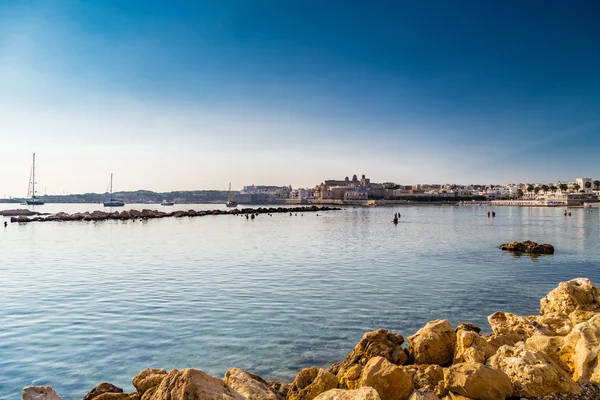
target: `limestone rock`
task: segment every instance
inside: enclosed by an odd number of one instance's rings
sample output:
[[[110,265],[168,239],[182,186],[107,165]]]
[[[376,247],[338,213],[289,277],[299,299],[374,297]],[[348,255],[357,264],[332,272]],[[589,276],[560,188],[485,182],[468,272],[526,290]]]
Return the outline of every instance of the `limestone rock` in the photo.
[[[454,357],[454,363],[470,362],[485,363],[486,360],[494,354],[497,349],[492,345],[483,339],[476,331],[459,329],[456,334],[457,339]]]
[[[90,400],[95,398],[105,393],[123,393],[123,389],[120,388],[110,383],[106,382],[102,382],[94,388],[88,393],[84,396],[83,400]]]
[[[322,393],[338,387],[338,382],[335,376],[331,373],[322,369],[318,369],[315,367],[310,367],[302,370],[296,377],[289,390],[287,398],[289,400],[311,400],[313,399]]]
[[[417,390],[412,393],[412,394],[409,399],[410,400],[440,400],[440,398],[433,392],[428,390],[420,391],[422,390]]]
[[[460,323],[457,325],[456,332],[457,332],[460,330],[469,331],[473,331],[479,334],[481,332],[481,328],[469,323]]]
[[[510,346],[514,346],[517,342],[509,336],[502,334],[493,334],[489,335],[485,335],[480,337],[493,347],[495,351],[502,346],[506,345]]]
[[[591,280],[584,278],[579,278],[560,283],[558,287],[549,292],[540,302],[540,316],[551,313],[568,315],[577,310],[599,312],[600,310],[600,290],[592,284]]]
[[[285,399],[286,398],[288,393],[291,386],[291,384],[289,384],[277,381],[269,381],[268,383],[271,388],[275,391],[280,394],[281,397]]]
[[[368,386],[373,388],[378,392],[379,396],[383,400],[407,400],[413,390],[413,384],[411,379],[407,373],[400,367],[391,363],[386,359],[382,357],[376,357],[369,360],[364,369],[361,378],[361,387]]]
[[[100,395],[96,397],[94,397],[94,400],[140,400],[139,394],[137,392],[129,393],[120,393],[108,392]]]
[[[52,387],[48,386],[25,386],[22,391],[22,400],[62,400],[60,396]]]
[[[365,333],[359,342],[345,360],[335,364],[330,368],[330,372],[337,376],[341,388],[355,389],[359,387],[359,379],[362,373],[362,369],[371,358],[379,356],[383,357],[392,363],[398,365],[402,365],[406,363],[408,359],[407,350],[401,347],[405,340],[400,334],[390,333],[385,329],[381,328],[375,331]]]
[[[284,398],[280,394],[271,388],[268,383],[261,378],[259,376],[237,368],[232,368],[226,371],[224,379],[225,383],[247,399],[250,400],[281,400]]]
[[[488,321],[495,335],[502,335],[506,338],[514,342],[514,343],[525,340],[535,334],[547,335],[551,335],[554,333],[549,329],[541,325],[537,320],[536,316],[527,317],[519,316],[511,313],[501,312],[496,312],[488,317]]]
[[[316,397],[315,400],[381,400],[377,392],[373,388],[369,387],[363,387],[355,390],[332,389],[325,392]]]
[[[158,386],[167,375],[166,369],[157,369],[147,368],[139,373],[133,378],[132,383],[136,389],[140,397],[141,397],[150,389],[156,386]]]
[[[456,393],[479,400],[497,400],[512,396],[513,388],[510,378],[503,372],[480,363],[470,362],[452,365],[444,371],[444,380],[446,388],[450,391]]]
[[[514,347],[506,346],[499,348],[495,355],[489,358],[486,364],[491,367],[502,371],[508,376],[513,384],[515,397],[538,397],[550,393],[574,393],[578,392],[580,388],[571,378],[567,372],[563,370],[549,358],[522,342],[519,342]]]
[[[513,242],[502,244],[499,248],[502,250],[512,251],[518,253],[543,254],[554,254],[555,249],[552,245],[548,244],[539,244],[535,242],[529,241],[524,241],[522,242]]]
[[[435,320],[429,322],[416,333],[408,338],[408,342],[409,354],[416,364],[437,364],[443,366],[452,364],[456,341],[456,334],[447,320]]]
[[[188,368],[180,370],[172,369],[156,389],[150,400],[245,400],[243,396],[238,393],[221,380],[207,374],[200,370]]]
[[[432,391],[439,396],[443,396],[447,394],[444,384],[444,368],[436,364],[429,365],[423,364],[414,364],[412,365],[407,365],[402,367],[412,380],[414,388],[418,390]]]

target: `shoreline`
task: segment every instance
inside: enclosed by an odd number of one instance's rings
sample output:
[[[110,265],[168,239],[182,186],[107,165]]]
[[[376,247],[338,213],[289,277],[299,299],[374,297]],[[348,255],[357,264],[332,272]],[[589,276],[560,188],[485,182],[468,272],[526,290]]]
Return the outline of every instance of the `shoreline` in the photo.
[[[229,368],[222,379],[208,375],[201,370],[188,368],[168,371],[158,368],[147,368],[133,377],[134,392],[124,393],[122,389],[107,382],[101,383],[84,396],[83,400],[266,400],[456,400],[465,399],[482,400],[505,399],[600,399],[600,346],[595,338],[600,337],[600,290],[584,277],[561,283],[540,300],[540,315],[525,316],[499,311],[487,317],[492,333],[482,336],[480,328],[468,323],[458,323],[455,327],[446,320],[432,320],[408,338],[382,328],[365,333],[346,359],[333,364],[328,370],[315,367],[301,369],[291,383],[266,381],[253,373],[236,368]],[[22,400],[56,400],[61,399],[51,387],[24,387]]]

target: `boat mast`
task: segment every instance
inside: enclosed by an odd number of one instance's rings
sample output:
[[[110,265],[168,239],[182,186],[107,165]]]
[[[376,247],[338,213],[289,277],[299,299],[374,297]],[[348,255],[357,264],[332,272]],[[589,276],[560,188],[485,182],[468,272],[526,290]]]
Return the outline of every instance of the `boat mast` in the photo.
[[[112,198],[113,184],[113,173],[111,173],[110,184],[110,198],[112,202]]]
[[[35,161],[35,153],[33,153],[33,157],[32,172],[32,199],[35,200]]]

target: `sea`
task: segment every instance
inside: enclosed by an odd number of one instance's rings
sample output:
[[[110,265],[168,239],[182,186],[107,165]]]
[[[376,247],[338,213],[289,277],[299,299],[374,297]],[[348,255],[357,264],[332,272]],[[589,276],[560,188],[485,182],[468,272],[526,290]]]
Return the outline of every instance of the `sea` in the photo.
[[[571,208],[572,216],[564,216],[562,208],[535,208],[472,206],[401,206],[393,207],[346,207],[340,211],[262,215],[253,220],[231,215],[127,221],[33,223],[0,225],[0,399],[20,399],[21,389],[28,385],[50,385],[65,399],[80,399],[99,382],[107,381],[133,392],[132,379],[143,368],[197,368],[220,378],[228,368],[239,367],[269,379],[289,381],[303,368],[313,366],[327,368],[347,355],[365,332],[382,327],[409,337],[430,320],[447,318],[454,326],[461,322],[473,323],[490,332],[486,317],[499,310],[525,315],[539,313],[539,300],[560,282],[582,276],[600,284],[600,212]],[[528,240],[554,244],[557,253],[550,256],[517,256],[497,249],[501,243]],[[53,213],[103,210],[100,204],[47,204],[34,210]],[[168,210],[226,208],[222,205],[186,205],[169,206]],[[124,209],[168,209],[157,205],[127,205]],[[391,223],[396,211],[401,215],[398,225]],[[496,218],[488,218],[487,211],[496,211]]]

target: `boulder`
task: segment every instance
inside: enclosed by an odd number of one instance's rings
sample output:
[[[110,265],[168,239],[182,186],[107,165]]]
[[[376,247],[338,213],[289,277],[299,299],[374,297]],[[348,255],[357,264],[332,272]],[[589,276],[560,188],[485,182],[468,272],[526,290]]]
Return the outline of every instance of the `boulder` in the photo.
[[[522,242],[512,242],[500,245],[499,249],[503,250],[512,251],[518,253],[541,254],[554,254],[554,247],[549,244],[539,244],[535,242],[529,241]]]
[[[600,312],[600,290],[592,284],[591,280],[584,278],[578,278],[572,280],[560,283],[558,287],[549,292],[540,302],[540,315],[544,315],[552,313],[559,315],[568,315],[577,310],[582,311]]]
[[[341,388],[356,389],[360,385],[359,380],[364,366],[371,358],[380,356],[385,358],[392,363],[398,365],[402,365],[406,363],[408,359],[407,350],[401,347],[405,340],[400,334],[392,333],[385,329],[381,328],[375,331],[365,333],[359,342],[345,360],[335,364],[330,368],[330,372],[337,376]]]
[[[378,393],[381,400],[407,400],[414,388],[411,378],[403,369],[403,368],[393,364],[383,357],[376,357],[369,360],[363,370],[361,378],[361,387],[369,386],[375,389]]]
[[[102,382],[94,388],[84,396],[83,400],[90,400],[95,398],[105,393],[123,393],[123,389],[120,388],[110,383],[106,382]]]
[[[456,342],[456,334],[447,320],[435,320],[429,322],[416,333],[408,338],[408,344],[409,356],[418,364],[437,364],[442,366],[446,366],[452,364]]]
[[[488,317],[488,321],[495,335],[502,335],[507,339],[515,343],[525,340],[535,334],[552,335],[553,333],[550,329],[540,324],[535,316],[528,317],[518,316],[514,314],[505,312],[496,312]]]
[[[313,399],[322,393],[338,387],[338,382],[335,376],[331,373],[322,369],[318,369],[314,367],[303,369],[295,378],[288,392],[287,400],[311,400]]]
[[[510,378],[503,372],[480,363],[469,362],[452,365],[444,371],[444,382],[446,387],[449,391],[480,400],[493,400],[504,399],[513,395],[513,387]]]
[[[226,371],[224,379],[225,383],[247,399],[250,400],[282,400],[283,398],[280,393],[272,389],[269,384],[257,375],[248,372],[237,368],[232,368]]]
[[[355,390],[332,389],[325,392],[316,397],[315,400],[381,400],[377,392],[373,388],[369,387],[363,387]]]
[[[456,334],[456,345],[454,357],[454,363],[470,362],[485,363],[486,360],[494,354],[497,348],[492,345],[482,338],[476,331],[459,329]]]
[[[277,381],[269,381],[268,383],[271,388],[275,391],[280,394],[282,398],[286,398],[288,393],[291,386],[291,384],[289,384]]]
[[[96,397],[94,397],[94,400],[140,400],[139,394],[136,392],[132,392],[134,393],[104,393]]]
[[[517,397],[538,397],[550,393],[574,393],[578,392],[580,388],[571,378],[567,372],[563,370],[549,358],[522,342],[518,342],[514,347],[507,346],[503,346],[499,348],[495,355],[489,358],[486,364],[491,367],[502,371],[508,376],[513,384],[514,391],[513,395]]]
[[[22,393],[22,400],[62,400],[60,396],[52,387],[48,386],[28,386],[23,388]]]
[[[433,392],[428,390],[420,391],[422,390],[417,390],[412,393],[412,394],[409,399],[410,400],[440,400],[440,398]]]
[[[141,397],[150,389],[156,386],[158,386],[167,375],[166,369],[159,369],[147,368],[139,373],[133,378],[132,383],[140,397]]]
[[[152,400],[245,400],[243,396],[238,393],[220,379],[211,376],[200,370],[188,368],[180,370],[172,369],[157,387],[155,387],[155,391],[150,398]]]
[[[436,364],[429,365],[421,364],[414,364],[412,365],[407,365],[402,367],[412,380],[414,388],[417,390],[431,391],[440,396],[444,396],[447,392],[444,385],[444,368]]]

